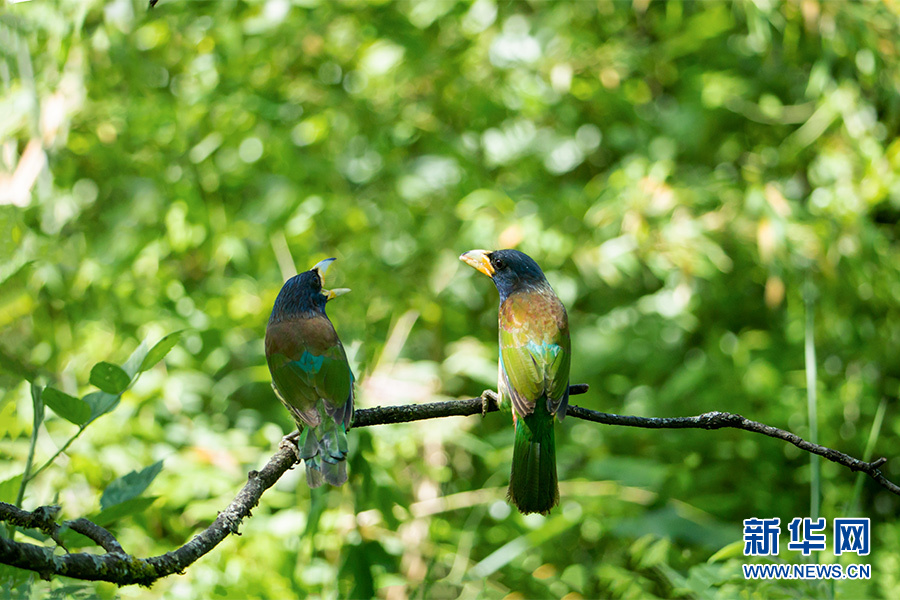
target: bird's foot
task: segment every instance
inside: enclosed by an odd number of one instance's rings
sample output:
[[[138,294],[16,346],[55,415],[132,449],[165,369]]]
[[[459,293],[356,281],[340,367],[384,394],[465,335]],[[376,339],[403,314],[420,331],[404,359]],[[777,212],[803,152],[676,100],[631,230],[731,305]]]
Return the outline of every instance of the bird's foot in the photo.
[[[301,462],[300,450],[298,442],[300,433],[299,430],[295,430],[291,433],[284,436],[279,444],[279,449],[287,447],[292,451],[296,459],[295,464]]]
[[[485,390],[480,397],[482,405],[482,416],[484,416],[491,410],[491,402],[493,402],[495,406],[499,406],[499,396],[496,391],[490,390]]]

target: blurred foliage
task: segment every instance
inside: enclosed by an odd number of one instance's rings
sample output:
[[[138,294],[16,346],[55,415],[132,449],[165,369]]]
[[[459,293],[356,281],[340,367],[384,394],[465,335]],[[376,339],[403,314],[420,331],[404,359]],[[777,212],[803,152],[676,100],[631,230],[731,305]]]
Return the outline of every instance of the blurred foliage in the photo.
[[[865,447],[891,458],[884,473],[898,480],[900,356],[900,10],[895,2],[618,2],[372,1],[162,2],[152,11],[136,0],[57,0],[0,7],[0,495],[16,497],[36,422],[35,465],[43,464],[75,433],[86,414],[73,401],[100,384],[117,393],[125,381],[114,371],[143,341],[184,329],[179,344],[27,487],[24,507],[59,502],[65,519],[97,513],[114,490],[151,474],[145,505],[110,524],[128,552],[144,557],[172,550],[209,523],[292,425],[271,391],[261,345],[268,313],[283,279],[329,255],[339,257],[328,284],[355,289],[328,307],[359,377],[359,407],[476,395],[496,383],[496,291],[456,257],[468,248],[518,247],[538,260],[571,313],[574,381],[592,385],[577,403],[600,410],[660,417],[727,410],[808,436],[804,355],[807,302],[813,311],[818,370],[818,442],[861,457]],[[518,515],[504,502],[513,431],[500,414],[353,431],[349,485],[311,496],[299,468],[281,480],[235,536],[186,571],[146,589],[37,579],[24,572],[0,570],[3,594],[145,598],[338,596],[402,598],[599,597],[897,597],[900,592],[898,497],[834,464],[822,464],[821,515],[873,517],[872,555],[872,581],[745,583],[739,569],[742,518],[810,515],[810,457],[789,445],[741,431],[658,431],[602,427],[572,419],[557,427],[562,505],[548,517]],[[34,418],[30,381],[55,387],[43,422]],[[782,561],[801,562],[782,542]],[[883,401],[883,426],[871,426]]]

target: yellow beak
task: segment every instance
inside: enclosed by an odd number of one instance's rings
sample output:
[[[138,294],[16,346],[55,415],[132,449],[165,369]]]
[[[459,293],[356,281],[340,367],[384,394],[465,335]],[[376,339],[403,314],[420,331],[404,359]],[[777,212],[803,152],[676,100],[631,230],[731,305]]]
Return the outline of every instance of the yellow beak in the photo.
[[[337,288],[333,290],[324,289],[324,276],[330,266],[337,258],[327,258],[314,265],[311,270],[315,271],[319,277],[320,283],[323,287],[321,293],[325,296],[327,301],[351,291],[349,288]]]
[[[330,300],[334,298],[350,292],[352,290],[349,288],[337,288],[332,290],[327,290],[323,289],[322,292],[326,297],[326,301]]]
[[[485,250],[478,249],[469,251],[461,255],[459,259],[486,275],[492,278],[495,271],[489,259],[490,252]]]
[[[320,281],[324,281],[324,276],[330,266],[337,258],[327,258],[314,265],[311,270],[316,271],[319,276]]]

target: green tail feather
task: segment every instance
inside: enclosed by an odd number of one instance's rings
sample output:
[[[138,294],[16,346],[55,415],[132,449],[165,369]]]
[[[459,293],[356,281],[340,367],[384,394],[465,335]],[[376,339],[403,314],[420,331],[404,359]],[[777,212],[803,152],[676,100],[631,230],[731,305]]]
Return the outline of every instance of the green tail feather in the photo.
[[[524,417],[520,417],[516,420],[514,449],[508,497],[522,514],[537,513],[546,514],[558,503],[559,497],[555,453],[555,442],[553,417],[547,409],[545,400],[539,399],[536,403],[534,413]]]
[[[299,440],[300,456],[305,462],[308,487],[315,488],[326,482],[334,486],[339,486],[347,481],[346,458],[348,450],[348,442],[345,428],[343,423],[335,423],[331,418],[325,418],[319,426],[314,429],[305,428]]]

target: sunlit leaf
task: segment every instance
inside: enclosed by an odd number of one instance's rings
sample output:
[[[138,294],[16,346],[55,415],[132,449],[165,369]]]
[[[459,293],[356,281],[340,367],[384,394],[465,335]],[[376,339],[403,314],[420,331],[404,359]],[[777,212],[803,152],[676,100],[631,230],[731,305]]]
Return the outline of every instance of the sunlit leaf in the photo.
[[[13,503],[15,502],[22,480],[22,475],[20,474],[0,482],[0,502]]]
[[[165,336],[153,346],[143,359],[137,371],[142,372],[151,368],[165,357],[168,353],[177,343],[180,337],[180,330],[169,334]]]
[[[131,380],[140,372],[140,367],[145,359],[151,347],[148,340],[144,339],[123,364],[122,369]]]
[[[718,562],[732,558],[739,558],[744,556],[743,549],[745,545],[743,540],[737,540],[723,547],[712,555],[708,560],[709,563]]]

